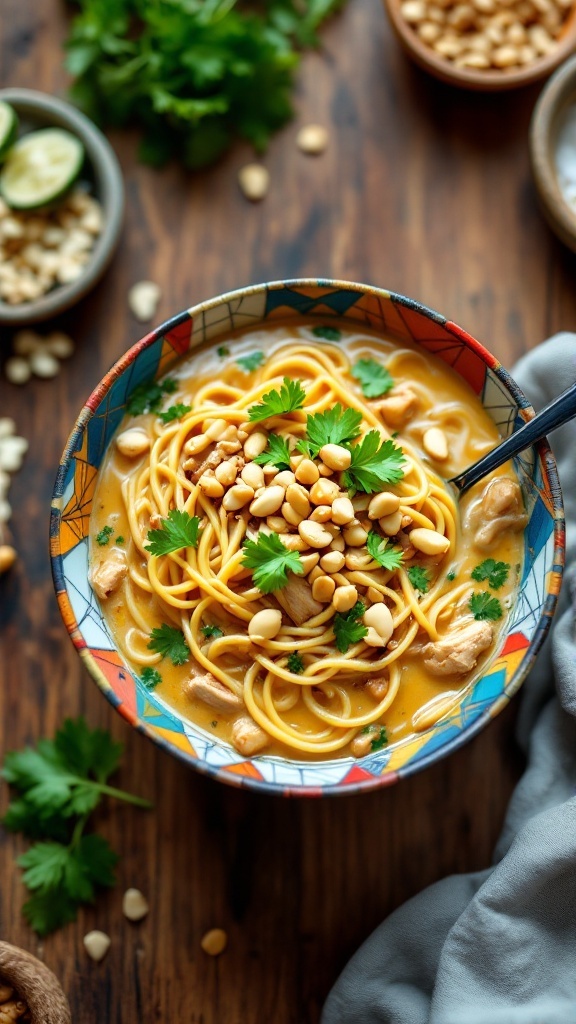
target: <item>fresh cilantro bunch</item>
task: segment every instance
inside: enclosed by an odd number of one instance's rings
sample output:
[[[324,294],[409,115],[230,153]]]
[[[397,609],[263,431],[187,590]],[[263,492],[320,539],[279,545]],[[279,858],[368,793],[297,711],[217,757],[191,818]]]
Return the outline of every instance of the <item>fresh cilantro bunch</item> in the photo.
[[[52,740],[41,740],[34,749],[30,747],[7,754],[1,774],[16,795],[11,801],[3,821],[4,828],[14,832],[21,832],[34,843],[17,861],[24,868],[23,881],[31,894],[23,908],[24,915],[33,929],[42,936],[75,919],[78,905],[93,901],[98,886],[110,887],[115,883],[114,870],[118,857],[103,837],[85,831],[90,816],[105,794],[142,807],[151,808],[150,802],[107,785],[108,778],[118,769],[123,746],[113,741],[108,731],[89,729],[83,718],[74,720],[67,719]]]
[[[214,162],[239,135],[263,151],[272,133],[282,126],[293,113],[290,96],[299,55],[295,47],[315,45],[317,28],[342,0],[269,0],[264,4],[251,4],[237,0],[91,0],[78,0],[78,12],[73,19],[66,47],[66,68],[75,79],[71,91],[73,99],[95,120],[103,124],[139,126],[143,133],[140,158],[157,166],[176,156],[192,169]]]

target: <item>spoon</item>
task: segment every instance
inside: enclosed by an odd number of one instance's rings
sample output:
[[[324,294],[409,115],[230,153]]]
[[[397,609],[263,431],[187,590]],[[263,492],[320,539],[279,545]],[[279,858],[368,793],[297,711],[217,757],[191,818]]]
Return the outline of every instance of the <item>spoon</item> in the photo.
[[[517,431],[512,434],[486,455],[460,474],[447,482],[456,488],[460,497],[474,484],[513,457],[543,438],[550,432],[576,416],[576,383],[574,383]]]

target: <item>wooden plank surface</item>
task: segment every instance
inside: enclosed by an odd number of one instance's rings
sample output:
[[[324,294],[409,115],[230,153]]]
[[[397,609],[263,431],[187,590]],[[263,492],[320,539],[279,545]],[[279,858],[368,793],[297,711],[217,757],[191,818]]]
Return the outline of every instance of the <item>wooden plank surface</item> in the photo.
[[[158,281],[164,291],[157,319],[237,285],[298,275],[329,276],[371,282],[408,294],[442,311],[487,344],[507,366],[546,336],[576,323],[575,259],[550,235],[538,212],[528,164],[527,129],[538,88],[511,95],[485,96],[455,92],[414,69],[396,47],[378,0],[352,0],[324,32],[324,50],[306,56],[298,82],[296,120],[274,139],[266,158],[273,180],[267,201],[253,207],[239,194],[235,172],[252,154],[240,145],[214,169],[192,177],[175,166],[158,173],[135,163],[135,139],[128,134],[111,136],[125,172],[128,201],[123,241],[105,280],[81,305],[57,322],[77,339],[77,353],[57,379],[16,389],[0,379],[0,415],[12,415],[32,445],[24,467],[12,486],[14,540],[23,557],[16,572],[0,581],[0,753],[51,733],[66,715],[85,714],[90,723],[106,726],[127,745],[119,785],[153,797],[157,809],[149,814],[125,807],[103,807],[98,824],[121,855],[118,886],[80,914],[77,922],[40,944],[20,916],[23,892],[14,859],[22,846],[12,837],[0,837],[0,937],[40,953],[63,981],[77,1024],[315,1024],[323,1001],[345,960],[388,912],[438,877],[488,865],[509,795],[522,766],[513,741],[515,705],[458,754],[390,789],[362,797],[297,802],[243,793],[203,779],[132,732],[103,700],[68,642],[53,596],[47,550],[49,502],[56,466],[74,416],[99,376],[143,331],[126,309],[129,284],[145,277]],[[63,94],[66,85],[61,50],[67,15],[59,0],[3,0],[0,22],[0,85],[34,87]],[[294,147],[297,126],[315,120],[330,127],[330,148],[320,159],[305,157]],[[139,886],[150,898],[151,914],[141,925],[131,926],[121,917],[121,894],[129,884]],[[81,936],[95,926],[112,935],[112,951],[100,966],[86,959]],[[219,960],[208,960],[198,946],[203,931],[218,924],[229,932],[229,949]],[[0,358],[9,350],[10,332],[3,332]]]

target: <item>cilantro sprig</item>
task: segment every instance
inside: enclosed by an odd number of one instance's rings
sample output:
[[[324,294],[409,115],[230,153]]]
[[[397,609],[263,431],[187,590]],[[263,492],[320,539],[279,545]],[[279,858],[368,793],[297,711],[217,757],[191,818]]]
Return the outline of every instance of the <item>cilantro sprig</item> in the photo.
[[[159,417],[165,425],[180,418],[190,412],[192,407],[183,403],[177,403],[172,405],[165,411],[159,413]]]
[[[368,725],[362,729],[362,733],[372,736],[370,746],[372,751],[376,751],[382,749],[388,742],[386,729],[384,726]]]
[[[224,636],[223,630],[218,626],[214,624],[208,624],[201,627],[201,631],[204,637],[208,639],[216,639]]]
[[[481,593],[474,593],[471,597],[469,603],[469,608],[476,620],[481,620],[496,621],[502,618],[503,612],[501,604],[499,600],[485,592]]]
[[[415,565],[407,568],[407,576],[413,588],[422,594],[426,594],[428,592],[430,585],[430,572],[421,566]]]
[[[381,442],[381,434],[376,430],[370,430],[361,441],[351,447],[351,464],[344,474],[344,480],[347,487],[354,488],[369,493],[380,491],[383,484],[396,484],[402,479],[404,472],[402,465],[404,461],[404,455],[402,449],[396,446],[390,438]]]
[[[509,563],[496,561],[491,558],[485,560],[474,568],[471,573],[471,578],[478,582],[482,582],[487,581],[490,588],[496,590],[501,588],[507,580],[510,572],[510,567]]]
[[[294,674],[303,674],[305,666],[302,657],[298,651],[293,651],[288,655],[287,664],[288,670]]]
[[[190,655],[190,651],[182,630],[164,623],[159,627],[153,628],[150,635],[150,640],[147,646],[150,650],[160,654],[163,658],[168,657],[176,667],[188,662]]]
[[[388,370],[374,359],[369,358],[365,359],[359,359],[353,366],[351,370],[351,375],[360,382],[361,388],[364,395],[369,398],[376,398],[384,395],[390,391],[394,386],[394,381]]]
[[[346,653],[350,646],[356,643],[368,634],[368,628],[360,621],[366,609],[363,601],[357,601],[353,608],[345,613],[336,613],[333,622],[333,629],[338,650],[342,653]]]
[[[299,451],[312,458],[316,457],[323,446],[330,443],[332,444],[347,445],[359,436],[362,414],[358,411],[351,408],[344,410],[338,402],[334,407],[323,412],[307,416],[306,429],[306,440],[300,440],[296,446]]]
[[[184,510],[171,509],[168,514],[167,518],[163,520],[160,528],[148,531],[147,538],[150,543],[145,545],[145,549],[155,556],[161,556],[188,547],[198,547],[200,532],[200,518],[196,516],[192,517]]]
[[[306,393],[299,380],[294,381],[287,377],[283,377],[283,382],[279,390],[274,389],[263,395],[261,403],[251,406],[248,411],[248,418],[250,422],[257,422],[278,415],[286,414],[302,408],[306,398]]]
[[[23,881],[31,894],[22,910],[30,925],[39,935],[44,936],[76,918],[77,909],[81,904],[93,901],[98,887],[112,887],[115,883],[114,868],[119,858],[104,838],[92,832],[85,832],[91,814],[105,794],[148,809],[151,802],[108,785],[108,779],[118,768],[123,748],[106,731],[89,729],[83,718],[67,719],[52,740],[43,739],[35,746],[6,754],[1,774],[14,792],[2,824],[10,831],[22,833],[34,843],[17,861],[24,870]]]
[[[288,581],[288,571],[300,575],[304,572],[299,553],[287,549],[275,532],[269,535],[259,533],[257,541],[246,539],[244,543],[244,557],[241,564],[252,570],[254,584],[263,593],[269,593],[284,587]]]
[[[126,410],[132,416],[158,411],[165,395],[174,393],[177,388],[177,381],[172,378],[166,378],[161,381],[152,380],[144,381],[138,384],[126,402]]]
[[[245,356],[239,357],[236,361],[238,366],[247,373],[253,372],[255,370],[264,363],[265,357],[264,352],[260,351],[256,351]]]
[[[100,546],[104,546],[108,544],[112,535],[114,531],[112,527],[106,524],[95,537],[96,543]]]
[[[140,673],[140,679],[143,684],[148,690],[152,690],[156,688],[156,686],[160,684],[162,680],[161,674],[156,669],[151,666],[145,666]]]
[[[290,452],[287,439],[278,435],[271,433],[268,437],[268,442],[267,449],[259,455],[255,457],[253,461],[260,465],[274,465],[281,471],[290,469]]]
[[[383,568],[389,570],[394,570],[400,567],[403,561],[404,553],[402,549],[397,547],[389,546],[389,541],[383,538],[376,532],[372,530],[368,535],[366,545],[368,552],[375,561]]]
[[[341,331],[337,328],[327,325],[318,325],[312,328],[312,334],[316,337],[327,340],[336,342],[341,339]]]

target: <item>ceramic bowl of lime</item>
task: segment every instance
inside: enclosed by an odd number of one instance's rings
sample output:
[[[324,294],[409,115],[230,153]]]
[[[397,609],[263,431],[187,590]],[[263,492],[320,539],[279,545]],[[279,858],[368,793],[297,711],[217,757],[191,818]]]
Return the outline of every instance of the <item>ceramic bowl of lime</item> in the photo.
[[[71,307],[91,290],[107,268],[119,240],[123,217],[124,189],[120,167],[110,144],[90,120],[68,103],[47,94],[31,90],[14,88],[0,90],[0,244],[2,255],[0,266],[0,325],[25,325],[45,320]]]
[[[222,497],[224,486],[183,452],[205,451],[208,435],[195,433],[201,428],[229,438],[230,429],[217,415],[253,421],[252,427],[275,429],[262,417],[300,408],[300,411],[272,421],[294,443],[294,432],[309,431],[306,440],[285,455],[302,481],[327,477],[327,464],[314,471],[312,428],[347,426],[341,439],[365,409],[366,422],[387,432],[386,448],[391,458],[399,455],[397,447],[410,443],[410,435],[416,446],[403,451],[418,452],[423,426],[399,426],[399,434],[389,420],[393,416],[409,415],[407,402],[414,400],[401,382],[403,372],[425,389],[432,374],[444,379],[437,396],[422,397],[427,417],[441,415],[441,407],[449,408],[447,427],[456,448],[467,431],[477,452],[480,418],[487,428],[489,440],[481,443],[493,448],[499,437],[507,437],[534,414],[518,385],[490,352],[447,318],[401,295],[370,286],[326,280],[297,280],[257,285],[201,303],[168,320],[130,349],[97,386],[80,413],[64,451],[53,496],[50,536],[53,577],[61,613],[74,646],[101,692],[132,726],[166,750],[201,772],[225,782],[284,795],[348,794],[387,785],[434,762],[468,741],[505,707],[521,684],[547,633],[559,589],[563,563],[563,509],[553,454],[545,440],[526,451],[516,461],[507,487],[517,494],[521,531],[507,536],[511,545],[508,562],[464,565],[466,544],[455,562],[441,561],[440,586],[447,589],[437,608],[440,617],[453,614],[454,602],[467,602],[474,615],[471,631],[485,630],[490,617],[498,620],[490,651],[465,682],[450,675],[448,703],[442,695],[443,678],[431,678],[436,668],[430,661],[430,678],[423,680],[444,703],[425,721],[411,713],[395,726],[393,705],[383,717],[386,729],[359,730],[363,751],[343,745],[326,753],[324,738],[345,722],[349,710],[356,726],[362,686],[384,682],[371,677],[375,647],[364,649],[356,666],[363,674],[344,705],[317,731],[324,744],[321,755],[305,756],[299,750],[274,745],[250,751],[226,716],[240,714],[244,729],[246,710],[276,733],[287,712],[292,735],[312,735],[302,713],[298,720],[292,700],[318,675],[332,672],[335,690],[345,687],[351,661],[360,649],[346,646],[357,641],[342,634],[350,627],[366,644],[384,642],[368,636],[369,630],[351,620],[366,609],[355,608],[332,620],[333,608],[320,615],[322,622],[331,622],[327,633],[324,626],[292,627],[289,617],[296,621],[297,593],[292,606],[282,592],[285,580],[265,584],[242,567],[248,564],[272,571],[272,564],[253,561],[257,521],[234,511],[240,491],[247,490],[259,502],[258,492],[248,486],[248,473],[237,488],[233,503]],[[321,562],[342,564],[344,543],[364,544],[383,566],[389,538],[382,538],[377,552],[365,531],[359,539],[336,526],[336,498],[332,509],[331,533],[318,542],[311,534],[326,523],[329,510],[321,505],[305,531],[300,518],[296,527],[267,518],[262,546],[283,552],[294,573],[305,573],[296,551],[306,548],[301,539],[320,547],[334,541],[334,552]],[[400,583],[383,582],[385,600],[401,604],[413,584],[421,594],[400,612],[401,634],[409,616],[416,615],[412,631],[415,636],[423,615],[430,615],[436,582],[428,590],[421,567],[408,570]],[[221,678],[219,651],[239,663],[236,695],[205,676],[203,682],[205,700],[215,700],[201,720],[188,684],[208,664]],[[250,462],[258,440],[258,461],[275,474],[274,459],[262,452],[261,435],[238,426],[238,439],[225,441],[226,451],[238,451],[248,436],[239,465],[248,468],[254,487],[263,470]],[[261,589],[265,611],[280,620],[287,609],[281,632],[291,641],[270,641],[249,631],[259,615],[244,614],[252,601],[261,599],[252,586]],[[173,607],[160,609],[183,629],[166,624],[152,631],[146,618],[164,578]],[[373,483],[340,476],[340,485],[349,489],[349,497],[342,496],[339,511],[358,498],[358,523],[369,508],[358,489],[373,490]],[[377,346],[387,345],[382,364],[351,358],[350,335],[363,357],[374,338]],[[174,493],[160,515],[154,512],[155,498],[139,492],[151,483],[160,492],[173,481]],[[265,694],[267,669],[289,680],[289,702],[280,684],[282,704],[274,705],[275,689]],[[388,691],[385,682],[374,698],[387,700],[392,688],[393,659],[405,640],[392,641],[387,659],[390,662]],[[182,495],[191,512],[199,500],[206,516],[205,525],[174,508]],[[404,675],[394,695],[394,702],[410,700],[413,677]],[[302,395],[311,395],[315,410],[328,393],[326,412],[306,417]],[[164,527],[194,529],[184,539],[165,545]],[[436,515],[441,530],[449,517],[457,534],[466,513],[453,512]],[[239,582],[228,587],[235,574],[226,558],[244,553]],[[273,529],[293,530],[292,540],[298,547],[287,551]],[[394,544],[401,543],[402,522],[380,521],[380,528],[397,534]],[[249,405],[284,377],[283,390],[264,395],[262,405]],[[362,448],[349,444],[347,460],[363,459]],[[195,489],[207,487],[217,503],[212,507]],[[239,620],[231,621],[229,610],[245,599]],[[327,578],[315,580],[312,594],[319,598]],[[338,444],[323,447],[321,458],[331,459]],[[514,582],[506,594],[500,586],[509,573]],[[182,459],[162,445],[182,445]],[[454,467],[444,461],[442,474],[447,480]],[[460,412],[455,413],[454,388],[459,389]],[[375,620],[384,604],[375,604],[369,609]],[[427,655],[414,653],[418,672]],[[446,500],[446,486],[430,484]],[[271,331],[279,347],[267,349]],[[142,604],[131,585],[142,586]],[[479,579],[482,592],[469,597]],[[405,495],[410,486],[406,480],[398,485]],[[309,491],[312,504],[324,498]],[[357,545],[349,558],[363,557]],[[312,691],[308,702],[321,709]],[[396,566],[405,556],[399,551],[394,556]],[[247,529],[242,547],[238,530]],[[312,564],[319,556],[312,551],[307,557]],[[371,603],[370,586],[362,600]],[[125,644],[132,644],[136,665]],[[309,455],[304,466],[302,443]],[[121,465],[106,459],[126,458]],[[291,508],[281,508],[288,521]],[[363,582],[352,572],[349,581]],[[414,530],[410,547],[418,544]],[[168,566],[160,560],[174,559]]]

